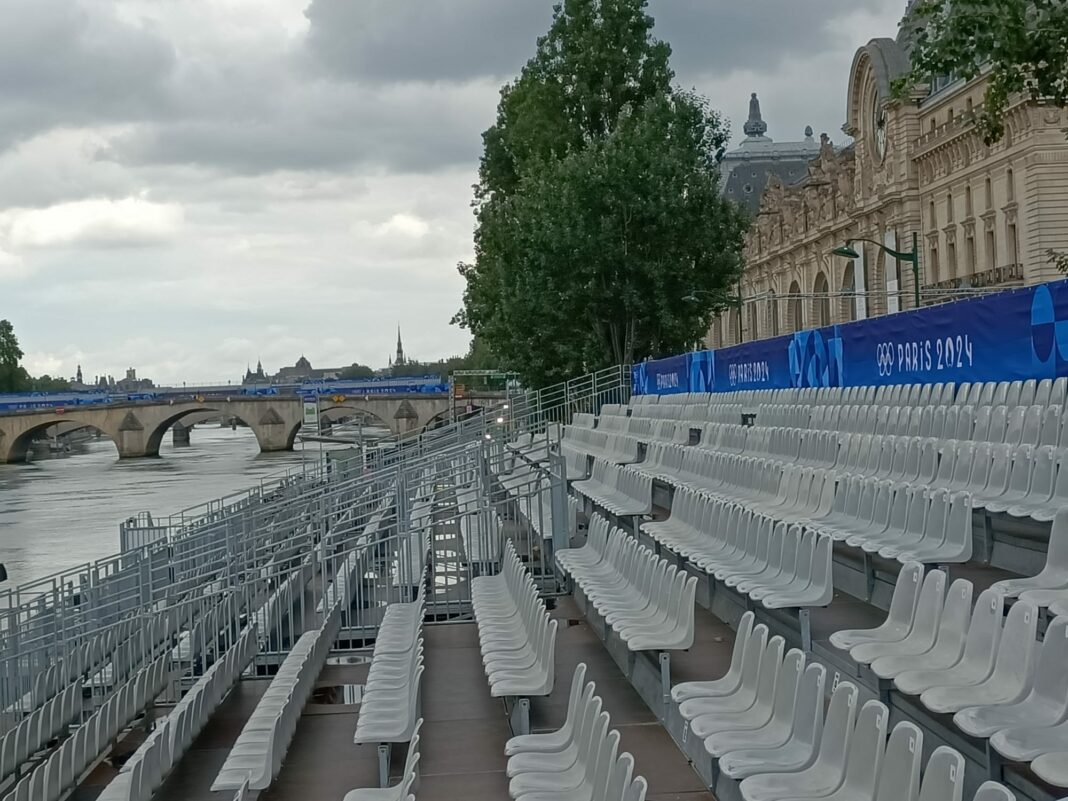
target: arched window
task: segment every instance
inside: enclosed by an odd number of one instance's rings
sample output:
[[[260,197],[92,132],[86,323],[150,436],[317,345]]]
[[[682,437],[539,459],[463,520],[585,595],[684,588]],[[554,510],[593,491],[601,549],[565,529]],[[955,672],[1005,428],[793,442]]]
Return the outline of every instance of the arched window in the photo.
[[[844,273],[841,287],[840,306],[840,319],[849,322],[857,319],[856,310],[856,283],[855,278],[854,265],[851,263],[846,266]]]
[[[737,307],[730,309],[729,316],[729,330],[725,332],[724,339],[734,344],[741,344],[742,340],[741,331],[741,310]]]
[[[947,212],[947,223],[953,223],[955,219],[954,208],[954,199],[952,193],[948,193],[946,202]]]
[[[929,204],[929,221],[930,229],[933,231],[937,230],[938,226],[937,210],[935,201],[932,199]]]
[[[990,211],[993,207],[992,184],[991,180],[988,176],[985,181],[984,193],[985,199],[985,211]]]
[[[969,184],[965,190],[965,214],[967,218],[971,218],[974,214],[972,190]]]
[[[801,331],[804,326],[801,289],[797,281],[794,281],[791,285],[788,293],[787,312],[787,330],[794,332]]]
[[[813,292],[817,297],[813,297],[813,320],[816,326],[823,327],[831,325],[831,308],[829,292],[829,285],[825,274],[821,271],[817,275],[814,283]]]
[[[776,294],[773,290],[769,290],[767,298],[767,328],[769,335],[773,337],[779,335],[779,324],[778,301]]]
[[[1015,200],[1015,187],[1014,172],[1012,168],[1008,168],[1006,175],[1006,183],[1007,199],[1010,203]]]
[[[757,301],[751,301],[746,304],[747,325],[748,329],[746,337],[748,341],[758,340],[761,336],[758,317],[758,305]]]

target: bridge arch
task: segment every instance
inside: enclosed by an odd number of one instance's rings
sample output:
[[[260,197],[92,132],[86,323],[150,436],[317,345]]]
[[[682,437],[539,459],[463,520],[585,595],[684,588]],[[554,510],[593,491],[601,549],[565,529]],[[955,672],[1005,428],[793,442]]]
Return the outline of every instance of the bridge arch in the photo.
[[[379,415],[365,408],[361,408],[355,405],[349,404],[342,404],[320,410],[320,421],[333,423],[348,417],[352,417],[356,415],[361,415],[373,419],[380,426],[389,429],[391,428],[390,423]]]
[[[11,441],[7,443],[7,437],[0,435],[0,464],[7,463],[20,463],[25,461],[31,446],[37,434],[61,423],[74,424],[64,433],[69,433],[87,428],[98,432],[115,446],[118,454],[120,450],[119,445],[111,433],[97,425],[75,417],[62,416],[56,415],[53,419],[36,423],[27,427],[17,435],[11,437]]]
[[[225,411],[219,408],[202,406],[198,408],[186,408],[164,417],[150,432],[145,443],[145,456],[158,456],[164,435],[176,423],[190,416],[201,413],[211,412],[226,415]]]

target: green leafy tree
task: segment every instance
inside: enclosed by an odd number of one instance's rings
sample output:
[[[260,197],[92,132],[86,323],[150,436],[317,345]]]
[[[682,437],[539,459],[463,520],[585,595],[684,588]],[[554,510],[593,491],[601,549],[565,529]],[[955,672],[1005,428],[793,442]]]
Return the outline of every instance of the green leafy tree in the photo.
[[[914,7],[909,25],[914,29],[911,72],[894,85],[898,97],[906,97],[914,86],[928,82],[932,76],[952,76],[970,80],[987,71],[989,75],[984,102],[977,119],[979,129],[988,145],[1004,137],[1006,112],[1018,96],[1063,107],[1068,103],[1068,4],[1061,0],[922,0]]]
[[[25,390],[28,384],[28,376],[26,372],[19,364],[24,354],[20,347],[12,325],[8,320],[0,320],[0,392],[15,392]]]
[[[720,197],[717,158],[729,139],[725,124],[700,96],[672,88],[668,46],[654,38],[645,0],[567,0],[556,7],[552,25],[518,79],[502,89],[496,124],[486,132],[476,197],[476,262],[459,266],[466,283],[463,308],[453,321],[468,328],[502,361],[498,366],[518,371],[528,386],[536,386],[614,364],[686,349],[705,334],[713,316],[730,304],[730,287],[739,275],[745,220],[739,208]]]
[[[369,379],[374,377],[374,369],[361,364],[355,363],[350,366],[343,369],[338,376],[342,379],[351,380],[360,380]]]
[[[36,391],[49,392],[66,391],[72,388],[68,380],[58,377],[54,378],[46,374],[29,380],[29,389]]]

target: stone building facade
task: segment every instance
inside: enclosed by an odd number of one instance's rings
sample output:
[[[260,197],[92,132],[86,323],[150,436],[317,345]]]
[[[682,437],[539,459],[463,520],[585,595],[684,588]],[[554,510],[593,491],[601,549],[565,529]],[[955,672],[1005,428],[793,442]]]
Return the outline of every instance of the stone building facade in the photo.
[[[979,291],[1037,283],[1061,277],[1049,259],[1049,250],[1068,250],[1068,111],[1020,100],[1011,108],[1005,139],[992,146],[985,145],[974,124],[974,112],[981,106],[986,81],[981,77],[970,82],[937,80],[904,102],[891,98],[891,83],[908,70],[908,27],[895,39],[875,39],[857,51],[849,77],[845,133],[853,141],[839,150],[823,134],[819,154],[808,164],[807,177],[791,186],[770,177],[745,245],[745,269],[739,287],[742,304],[714,321],[706,345],[717,347],[914,308],[916,286],[911,263],[893,258],[866,239],[900,252],[910,252],[917,242],[920,306],[965,297]],[[831,253],[847,242],[860,255],[855,260]]]

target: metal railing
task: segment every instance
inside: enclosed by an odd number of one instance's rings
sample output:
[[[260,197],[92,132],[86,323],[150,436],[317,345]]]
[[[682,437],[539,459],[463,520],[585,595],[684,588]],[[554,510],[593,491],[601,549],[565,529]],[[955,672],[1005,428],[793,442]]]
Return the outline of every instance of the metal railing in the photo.
[[[521,393],[470,418],[369,453],[364,448],[335,452],[264,481],[254,487],[164,517],[144,512],[120,525],[123,552],[0,593],[0,736],[28,723],[33,712],[77,683],[88,690],[87,701],[63,727],[79,724],[103,704],[128,677],[168,652],[181,681],[166,692],[173,700],[235,642],[245,627],[254,623],[261,648],[250,670],[270,673],[302,632],[321,625],[332,610],[341,609],[339,648],[360,649],[372,638],[389,603],[410,601],[425,587],[429,622],[469,617],[471,579],[498,571],[505,542],[510,540],[547,593],[556,590],[551,558],[555,547],[567,547],[570,532],[564,463],[557,449],[560,432],[576,412],[595,412],[605,403],[626,403],[630,394],[630,368],[615,368],[540,391]]]

